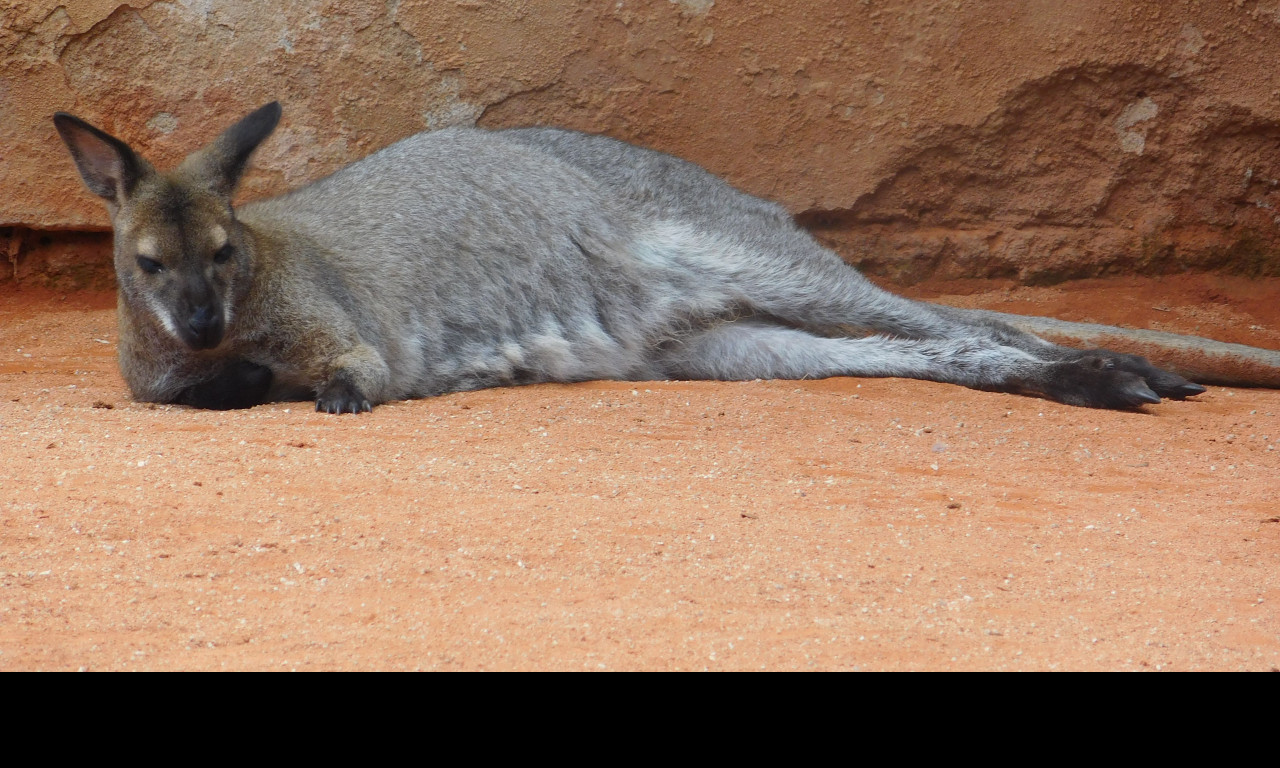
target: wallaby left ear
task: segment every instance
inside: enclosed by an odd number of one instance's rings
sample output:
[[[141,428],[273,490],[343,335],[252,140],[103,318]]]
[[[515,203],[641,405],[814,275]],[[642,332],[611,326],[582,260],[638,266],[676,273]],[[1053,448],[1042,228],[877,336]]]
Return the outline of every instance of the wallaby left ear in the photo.
[[[272,102],[251,113],[229,128],[210,144],[189,156],[179,168],[194,172],[216,193],[229,197],[234,191],[252,153],[272,132],[278,124],[282,111],[279,102]]]

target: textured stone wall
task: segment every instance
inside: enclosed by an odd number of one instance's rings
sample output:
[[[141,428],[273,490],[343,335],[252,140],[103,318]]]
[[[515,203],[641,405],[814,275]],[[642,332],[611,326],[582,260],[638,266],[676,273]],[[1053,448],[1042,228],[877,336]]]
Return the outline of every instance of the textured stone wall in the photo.
[[[38,230],[101,230],[107,223],[99,202],[84,192],[49,120],[55,110],[71,111],[123,138],[161,165],[174,163],[238,116],[273,98],[286,105],[281,129],[260,153],[242,195],[261,196],[312,180],[414,131],[461,123],[495,127],[539,123],[598,131],[672,152],[701,163],[749,191],[779,199],[852,261],[872,272],[907,281],[927,276],[1009,276],[1033,282],[1121,271],[1221,268],[1254,273],[1280,273],[1280,66],[1280,0],[526,0],[131,0],[0,0],[0,235],[15,268]]]

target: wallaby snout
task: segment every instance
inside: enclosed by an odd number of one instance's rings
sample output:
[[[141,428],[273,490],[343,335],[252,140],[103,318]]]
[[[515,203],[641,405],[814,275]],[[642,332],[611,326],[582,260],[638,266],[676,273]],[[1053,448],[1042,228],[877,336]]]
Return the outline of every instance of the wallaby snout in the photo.
[[[192,306],[185,323],[178,327],[183,341],[194,350],[214,349],[221,343],[225,330],[224,316],[215,298],[212,302]]]

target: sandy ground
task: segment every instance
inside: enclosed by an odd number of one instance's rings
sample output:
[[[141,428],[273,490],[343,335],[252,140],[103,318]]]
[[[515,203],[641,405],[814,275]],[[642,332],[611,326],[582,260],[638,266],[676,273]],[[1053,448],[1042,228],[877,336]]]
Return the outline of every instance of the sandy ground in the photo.
[[[383,406],[363,417],[318,415],[306,404],[282,404],[225,414],[132,404],[114,367],[114,296],[8,290],[0,302],[0,670],[334,669],[1269,670],[1280,666],[1280,391],[1213,389],[1193,401],[1164,403],[1137,414],[1081,410],[1038,400],[913,381],[839,379],[803,382],[588,384],[485,391]],[[1280,348],[1280,282],[1201,277],[1097,282],[1038,289],[979,284],[924,286],[914,293],[952,303],[1158,327]]]

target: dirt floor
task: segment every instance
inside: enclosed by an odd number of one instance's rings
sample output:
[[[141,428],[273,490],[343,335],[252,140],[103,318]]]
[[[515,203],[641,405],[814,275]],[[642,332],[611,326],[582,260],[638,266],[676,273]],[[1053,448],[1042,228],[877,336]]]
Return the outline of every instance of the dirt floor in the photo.
[[[897,379],[727,383],[593,383],[492,390],[382,406],[367,416],[324,416],[297,402],[222,414],[131,403],[115,367],[114,295],[9,290],[0,303],[0,670],[336,669],[798,670],[1269,670],[1280,667],[1280,392],[1215,388],[1192,401],[1164,403],[1136,413],[1092,411],[1026,398]],[[1012,288],[986,283],[923,286],[913,293],[955,304],[1179,330],[1280,349],[1280,281],[1186,277],[1083,282],[1051,288]]]

